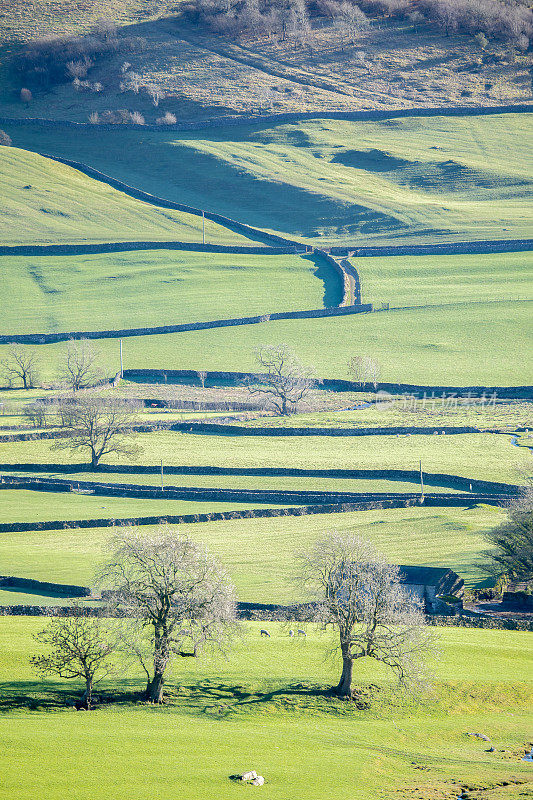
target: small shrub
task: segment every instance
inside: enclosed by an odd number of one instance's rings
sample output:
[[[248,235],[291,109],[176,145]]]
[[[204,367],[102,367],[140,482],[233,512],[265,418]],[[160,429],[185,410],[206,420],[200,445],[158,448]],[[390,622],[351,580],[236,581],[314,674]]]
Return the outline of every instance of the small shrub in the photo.
[[[21,101],[27,104],[28,104],[32,101],[33,97],[32,92],[28,89],[23,87],[20,91],[20,97]]]
[[[485,50],[488,45],[488,40],[486,36],[481,32],[480,32],[476,34],[474,38],[479,47],[483,50]]]
[[[139,112],[135,111],[131,113],[131,121],[133,124],[140,125],[144,125],[145,123],[145,119],[143,115]]]
[[[0,146],[8,146],[8,147],[12,145],[12,140],[10,136],[4,131],[0,129]]]
[[[156,124],[161,125],[172,125],[176,124],[177,120],[176,115],[170,112],[166,112],[164,116],[156,119]]]
[[[99,113],[96,111],[92,111],[88,118],[90,123],[95,125],[100,123]]]

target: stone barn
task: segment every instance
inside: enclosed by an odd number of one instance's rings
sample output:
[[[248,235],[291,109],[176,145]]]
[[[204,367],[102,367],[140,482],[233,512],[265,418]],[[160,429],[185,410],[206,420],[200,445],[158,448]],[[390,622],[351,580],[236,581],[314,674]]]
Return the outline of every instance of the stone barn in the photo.
[[[463,594],[464,581],[455,572],[448,568],[431,567],[421,566],[399,565],[401,581],[405,588],[422,601],[427,612],[434,612],[438,610],[438,604],[437,597],[443,595],[454,595],[459,597]]]

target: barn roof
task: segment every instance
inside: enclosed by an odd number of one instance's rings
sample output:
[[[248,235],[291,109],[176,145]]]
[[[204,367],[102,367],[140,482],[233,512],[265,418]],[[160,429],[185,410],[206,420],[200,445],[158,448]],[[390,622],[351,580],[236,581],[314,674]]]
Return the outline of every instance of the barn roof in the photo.
[[[400,575],[401,582],[405,585],[421,585],[434,587],[436,595],[456,594],[461,595],[464,585],[464,581],[459,575],[449,568],[406,565],[399,565]]]

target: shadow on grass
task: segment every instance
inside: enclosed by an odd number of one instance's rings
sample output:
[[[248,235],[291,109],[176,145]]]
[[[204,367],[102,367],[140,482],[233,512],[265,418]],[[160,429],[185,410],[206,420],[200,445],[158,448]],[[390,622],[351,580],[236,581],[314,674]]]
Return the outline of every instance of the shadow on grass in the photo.
[[[16,711],[64,711],[75,707],[83,692],[83,687],[79,682],[70,686],[36,680],[23,682],[19,681],[10,683],[6,682],[0,684],[0,714]],[[123,681],[118,683],[112,690],[95,688],[94,697],[95,707],[113,704],[114,705],[125,706],[140,703],[143,698],[142,688],[134,687]]]

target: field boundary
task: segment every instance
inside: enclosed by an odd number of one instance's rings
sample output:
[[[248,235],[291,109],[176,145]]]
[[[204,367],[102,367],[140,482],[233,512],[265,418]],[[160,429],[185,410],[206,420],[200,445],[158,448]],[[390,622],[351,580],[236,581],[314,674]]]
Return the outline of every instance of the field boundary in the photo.
[[[251,115],[224,115],[214,118],[207,118],[165,126],[165,130],[176,131],[200,130],[214,128],[271,124],[276,125],[316,119],[327,119],[353,121],[377,121],[394,118],[449,116],[482,116],[518,113],[532,113],[533,103],[518,103],[516,104],[485,106],[452,106],[422,107],[395,109],[348,111],[329,111],[292,112]],[[94,125],[88,122],[39,118],[0,117],[0,124],[27,125],[37,125],[45,127],[58,127],[86,128],[110,130],[123,129],[161,131],[161,127],[154,124],[146,124],[142,126],[130,124],[119,125],[107,124]]]
[[[447,495],[425,495],[423,502],[419,495],[406,495],[395,499],[377,495],[372,499],[362,499],[358,502],[317,505],[258,509],[246,509],[223,512],[200,513],[185,515],[158,515],[123,518],[107,518],[72,520],[60,520],[40,522],[8,523],[0,523],[0,533],[28,532],[123,526],[137,526],[167,524],[190,524],[245,519],[288,516],[303,516],[317,514],[345,513],[369,510],[396,509],[418,506],[433,507],[471,507],[481,504],[504,507],[509,503],[509,495],[467,495],[463,494]]]
[[[371,383],[361,383],[340,379],[323,378],[320,385],[326,390],[343,392],[348,391],[393,394],[406,394],[415,396],[472,398],[479,397],[505,399],[533,399],[533,386],[498,387],[494,386],[437,386],[379,382],[376,386]],[[198,379],[197,370],[184,370],[140,368],[123,370],[125,380],[153,383],[178,383]],[[228,371],[206,371],[205,385],[240,385],[245,380],[254,380],[259,381],[265,376],[259,373]],[[331,312],[346,313],[341,307]]]
[[[0,344],[8,344],[15,343],[40,345],[72,340],[91,339],[121,338],[186,332],[209,329],[262,323],[269,321],[295,319],[316,318],[373,312],[373,304],[353,304],[344,306],[337,306],[299,311],[274,312],[246,317],[234,318],[160,326],[96,331],[73,331],[54,333],[48,333],[0,335]]]
[[[43,244],[21,245],[0,245],[0,256],[27,256],[34,257],[43,256],[104,254],[104,253],[152,250],[175,250],[252,255],[284,255],[289,254],[304,255],[313,249],[309,246],[296,244],[284,247],[261,247],[215,244],[196,242],[184,242],[176,240],[170,241],[140,241],[112,242],[88,244]]]
[[[420,470],[396,469],[310,469],[283,467],[249,467],[189,466],[164,466],[165,476],[176,475],[219,476],[240,477],[281,477],[342,479],[355,480],[360,479],[381,480],[420,483]],[[424,483],[429,486],[435,486],[485,494],[498,493],[506,493],[513,496],[524,490],[524,486],[471,478],[445,473],[433,473],[422,471]],[[0,464],[0,471],[30,472],[61,472],[66,473],[91,472],[92,468],[86,464],[81,465],[40,463],[6,464]],[[112,465],[102,464],[97,471],[106,474],[145,474],[160,475],[160,465]]]

